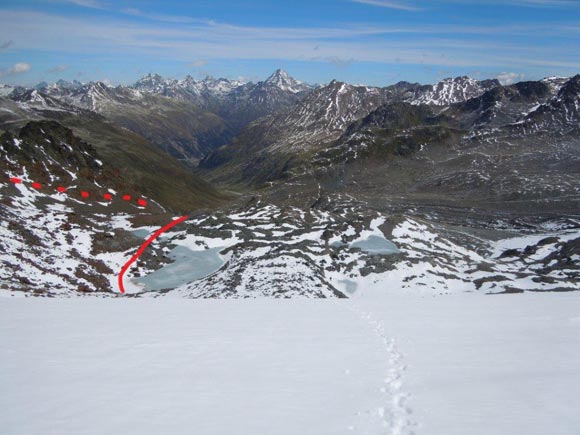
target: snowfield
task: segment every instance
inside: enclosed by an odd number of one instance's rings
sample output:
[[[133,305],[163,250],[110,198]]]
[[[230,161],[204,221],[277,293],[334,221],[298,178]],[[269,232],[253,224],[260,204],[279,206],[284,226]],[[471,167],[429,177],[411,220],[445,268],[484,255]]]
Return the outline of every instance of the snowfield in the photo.
[[[571,435],[580,433],[580,414],[577,409],[580,386],[580,299],[577,294],[524,294],[487,296],[476,294],[434,296],[379,294],[375,292],[348,300],[270,300],[96,299],[0,298],[0,433],[4,435],[130,434],[263,435],[349,435],[409,434],[424,435],[482,434]]]

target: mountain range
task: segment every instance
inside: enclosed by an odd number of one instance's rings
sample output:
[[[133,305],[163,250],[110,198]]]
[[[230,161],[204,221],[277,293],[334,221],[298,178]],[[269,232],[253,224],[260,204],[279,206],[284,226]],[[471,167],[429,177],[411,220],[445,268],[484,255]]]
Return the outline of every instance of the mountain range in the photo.
[[[567,291],[577,287],[580,273],[580,76],[521,82],[504,86],[496,80],[477,80],[467,77],[449,78],[433,85],[402,82],[384,87],[355,85],[334,80],[325,85],[307,85],[278,70],[259,83],[213,78],[176,80],[150,74],[127,86],[61,81],[29,87],[0,85],[0,213],[3,218],[0,288],[43,294],[115,294],[116,272],[140,239],[136,234],[164,224],[178,213],[190,215],[189,225],[153,246],[129,276],[133,290],[141,296],[161,296],[171,289],[187,297],[229,297],[266,296],[347,297],[366,278],[394,280],[402,287],[424,286],[434,292],[465,291],[507,292],[556,290]],[[215,270],[143,291],[142,279],[186,258],[172,252],[184,248],[218,256],[201,261],[217,265]],[[370,236],[392,240],[397,246],[368,251],[357,246]],[[58,185],[67,185],[66,195],[55,190]],[[142,197],[145,207],[134,202]]]
[[[71,106],[101,114],[118,125],[140,134],[173,156],[189,164],[193,164],[215,146],[225,143],[246,125],[260,117],[291,105],[299,99],[301,94],[309,91],[311,87],[293,79],[280,69],[265,80],[257,83],[244,83],[235,80],[207,78],[195,81],[190,75],[182,80],[166,79],[156,74],[149,74],[130,86],[110,86],[102,82],[81,83],[77,81],[69,82],[61,80],[53,84],[41,83],[30,89],[19,87],[12,89],[4,85],[0,93],[18,102],[40,107],[66,110]]]
[[[512,196],[519,198],[525,192],[538,201],[547,172],[558,179],[569,173],[557,168],[575,159],[575,154],[567,155],[571,148],[561,145],[575,142],[578,125],[578,76],[566,79],[555,77],[503,86],[496,80],[479,81],[468,77],[449,78],[433,85],[402,82],[386,87],[357,86],[334,80],[323,86],[308,85],[294,79],[281,69],[257,83],[208,77],[199,81],[188,76],[181,80],[164,78],[156,74],[148,74],[130,86],[110,86],[102,82],[59,81],[53,84],[41,83],[32,88],[2,86],[0,123],[16,127],[30,120],[54,120],[74,130],[79,136],[98,147],[103,135],[117,134],[130,143],[138,139],[147,142],[149,147],[173,158],[177,167],[189,172],[188,177],[200,178],[225,188],[243,191],[298,177],[310,185],[342,190],[362,186],[419,197],[437,195],[441,187],[452,190],[460,201],[475,195],[492,202]],[[530,172],[525,189],[508,182],[498,182],[506,173],[494,177],[507,153],[506,148],[489,151],[490,143],[510,143],[510,158],[541,159],[525,167]],[[559,180],[558,191],[545,201],[571,194],[574,188],[569,181]],[[397,174],[396,179],[376,176],[369,181],[366,175],[374,171]],[[544,166],[554,153],[568,158],[551,164],[548,172]],[[541,141],[543,153],[529,153],[528,149]],[[113,151],[109,147],[103,155],[124,153],[127,147]],[[483,154],[487,165],[480,162]],[[428,165],[416,161],[430,161]]]

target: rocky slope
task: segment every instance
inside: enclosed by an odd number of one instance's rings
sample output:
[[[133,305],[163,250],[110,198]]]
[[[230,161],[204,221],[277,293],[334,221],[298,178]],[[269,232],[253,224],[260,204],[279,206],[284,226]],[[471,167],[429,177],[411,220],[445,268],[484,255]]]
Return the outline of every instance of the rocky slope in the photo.
[[[382,105],[397,102],[405,102],[415,105],[447,106],[452,103],[461,102],[480,96],[488,90],[502,86],[496,80],[478,81],[465,77],[460,77],[455,79],[447,79],[432,86],[426,86],[405,82],[382,88],[356,86],[336,81],[312,91],[297,104],[263,119],[249,126],[229,144],[222,147],[204,158],[200,163],[204,175],[218,182],[229,183],[246,183],[257,184],[273,181],[278,178],[286,178],[293,173],[295,168],[311,158],[312,154],[324,149],[340,138],[350,124],[363,118]]]
[[[481,85],[474,98],[443,106],[408,101],[406,89],[414,89],[412,84],[404,84],[395,89],[356,88],[337,83],[315,90],[299,105],[253,124],[232,142],[206,157],[200,164],[201,174],[221,183],[246,183],[261,187],[282,179],[285,185],[322,186],[329,191],[372,196],[389,195],[405,197],[409,201],[433,204],[443,203],[531,213],[536,206],[545,211],[574,212],[580,203],[577,164],[580,154],[578,111],[578,76],[568,79],[548,79],[536,82],[523,82],[509,86],[496,86],[484,92]]]
[[[580,122],[580,75],[576,75],[562,84],[557,93],[547,101],[539,105],[529,112],[522,121],[523,128],[539,130],[561,130],[578,129]]]
[[[328,85],[313,91],[298,103],[282,112],[262,119],[246,128],[231,144],[225,146],[206,157],[200,163],[200,167],[209,170],[205,174],[213,179],[226,182],[261,183],[282,177],[286,177],[293,160],[307,158],[312,152],[322,148],[336,140],[350,123],[364,116],[391,98],[395,93],[390,89],[351,85],[334,80]]]
[[[529,221],[525,224],[497,219],[484,225],[453,224],[434,216],[411,210],[404,214],[382,212],[344,196],[329,197],[325,205],[318,201],[308,208],[273,204],[255,198],[245,204],[209,214],[196,214],[157,240],[125,277],[125,286],[133,297],[242,298],[266,297],[285,298],[306,298],[351,297],[365,291],[394,292],[422,292],[426,294],[462,292],[509,293],[527,291],[576,291],[580,283],[580,221],[571,219]],[[153,211],[121,203],[125,210],[107,203],[86,204],[81,214],[73,198],[31,188],[27,179],[22,185],[0,185],[1,251],[0,288],[9,294],[53,296],[118,295],[116,279],[121,267],[150,233],[157,228]]]
[[[66,143],[73,135],[92,145],[105,166],[122,174],[126,183],[162,204],[166,208],[174,210],[187,210],[218,205],[226,199],[225,195],[192,174],[183,166],[142,137],[109,122],[101,116],[75,107],[61,104],[57,107],[48,106],[44,104],[22,103],[0,99],[0,104],[8,110],[0,111],[0,120],[6,132],[17,139],[28,129],[27,124],[32,120],[48,134],[54,134]],[[39,135],[36,139],[32,138],[31,146],[35,146],[39,143],[45,143],[47,139]],[[67,127],[66,134],[61,130],[61,126]],[[61,124],[55,128],[53,120]]]
[[[111,266],[120,267],[112,258],[108,262],[98,257],[99,245],[106,241],[123,245],[123,235],[116,236],[108,230],[113,222],[119,222],[140,214],[164,213],[163,207],[139,191],[118,167],[107,165],[94,147],[73,135],[72,131],[55,122],[29,122],[15,135],[5,132],[0,139],[0,213],[2,217],[0,227],[0,288],[37,295],[111,293],[113,280],[108,277],[114,273]]]
[[[203,111],[193,104],[183,101],[145,93],[123,86],[112,87],[100,82],[81,85],[71,85],[67,83],[59,85],[45,87],[41,90],[35,89],[12,93],[12,99],[19,102],[32,104],[36,106],[48,105],[52,107],[59,104],[82,109],[100,114],[116,124],[146,138],[167,153],[187,163],[194,163],[196,159],[205,154],[214,144],[224,142],[230,135],[228,128],[223,120],[217,115]]]
[[[479,96],[491,89],[501,86],[498,80],[487,80],[479,81],[466,76],[452,78],[447,78],[433,85],[422,86],[416,89],[410,89],[405,96],[405,100],[414,104],[422,104],[440,106],[446,106],[450,104],[466,101]]]

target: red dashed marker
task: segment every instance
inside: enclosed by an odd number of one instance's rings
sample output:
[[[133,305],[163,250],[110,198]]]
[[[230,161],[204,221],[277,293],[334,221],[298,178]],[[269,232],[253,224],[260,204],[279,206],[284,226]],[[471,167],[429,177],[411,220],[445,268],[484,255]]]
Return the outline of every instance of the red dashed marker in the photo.
[[[136,201],[139,207],[147,207],[148,203],[145,199],[140,198]],[[14,184],[22,184],[23,182],[21,178],[15,177],[10,177],[9,181]],[[31,187],[37,190],[41,190],[43,187],[41,183],[35,182],[31,182]],[[103,196],[104,200],[108,201],[112,201],[115,195],[108,193],[104,193]],[[56,186],[56,192],[63,193],[67,192],[67,188],[64,186]],[[86,199],[90,197],[90,193],[87,191],[81,191],[80,194],[82,198]],[[130,194],[126,194],[121,197],[125,201],[131,201],[132,197]]]

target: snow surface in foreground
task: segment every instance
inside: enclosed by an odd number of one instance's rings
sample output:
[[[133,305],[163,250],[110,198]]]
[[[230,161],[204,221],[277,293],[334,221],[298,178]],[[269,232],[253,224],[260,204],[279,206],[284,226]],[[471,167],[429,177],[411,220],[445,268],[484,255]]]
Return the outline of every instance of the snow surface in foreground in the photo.
[[[470,294],[439,297],[395,296],[348,300],[136,300],[130,299],[102,300],[0,299],[0,434],[137,434],[256,435],[423,434],[427,435],[478,434],[579,434],[580,418],[577,407],[580,390],[580,299],[577,294],[529,294],[490,296]]]

